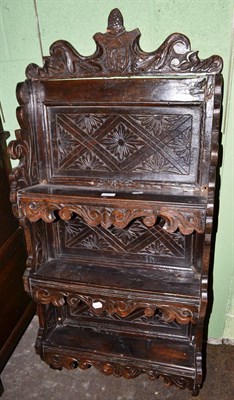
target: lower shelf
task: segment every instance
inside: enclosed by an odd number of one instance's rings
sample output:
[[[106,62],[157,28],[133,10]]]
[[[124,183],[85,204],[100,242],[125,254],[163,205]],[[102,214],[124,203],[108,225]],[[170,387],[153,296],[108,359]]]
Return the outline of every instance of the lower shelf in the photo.
[[[202,382],[201,354],[196,352],[195,346],[188,341],[177,341],[160,338],[137,337],[133,335],[122,334],[120,335],[113,332],[96,332],[90,328],[75,328],[71,326],[57,326],[45,337],[40,329],[36,345],[37,352],[46,363],[52,368],[61,370],[63,367],[72,370],[77,368],[86,369],[93,366],[106,375],[112,375],[129,379],[134,378],[141,374],[145,374],[150,380],[162,377],[167,385],[175,384],[181,389],[187,389],[192,390],[193,395],[197,395]]]
[[[96,329],[84,327],[64,326],[56,326],[44,339],[38,338],[37,345],[38,352],[42,355],[49,352],[55,354],[60,353],[64,353],[76,355],[77,359],[85,360],[88,364],[92,364],[93,360],[103,359],[112,362],[117,362],[136,365],[140,368],[145,369],[159,370],[169,373],[172,370],[188,377],[194,377],[195,371],[195,348],[189,340],[185,341],[173,340],[169,338],[164,338],[140,337],[133,334],[110,332],[102,331],[100,328]],[[58,367],[67,367],[65,359],[64,364]],[[71,365],[70,369],[76,368]]]

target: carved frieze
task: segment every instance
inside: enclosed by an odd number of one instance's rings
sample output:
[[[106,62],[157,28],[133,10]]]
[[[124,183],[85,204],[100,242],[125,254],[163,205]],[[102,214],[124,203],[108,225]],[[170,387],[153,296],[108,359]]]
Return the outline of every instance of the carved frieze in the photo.
[[[165,222],[163,227],[167,232],[172,233],[179,229],[182,234],[188,235],[194,232],[202,233],[204,230],[204,214],[203,210],[197,209],[188,209],[177,206],[157,206],[153,209],[141,208],[142,207],[130,208],[123,208],[95,207],[82,205],[64,204],[47,201],[39,201],[27,202],[21,201],[21,208],[23,215],[33,222],[37,221],[41,219],[49,223],[53,222],[57,218],[54,212],[57,211],[60,218],[66,221],[70,220],[73,214],[80,216],[89,226],[94,226],[100,225],[104,228],[107,229],[113,225],[114,226],[121,229],[127,226],[135,218],[143,217],[143,223],[148,227],[152,227],[156,222],[158,217],[162,218]]]
[[[113,375],[116,377],[123,377],[127,379],[131,379],[135,378],[141,374],[146,374],[150,380],[154,380],[160,377],[164,378],[165,385],[170,386],[174,384],[181,389],[193,389],[193,382],[191,378],[187,378],[182,376],[170,375],[161,372],[156,369],[145,368],[141,368],[133,365],[134,364],[128,365],[128,361],[120,363],[107,360],[102,360],[80,357],[75,356],[64,354],[54,353],[47,350],[41,357],[47,364],[56,369],[60,369],[65,368],[71,370],[78,368],[85,370],[92,366],[96,368],[101,372],[106,375]]]
[[[95,34],[94,39],[97,45],[97,49],[93,56],[86,57],[81,55],[74,49],[72,45],[65,41],[56,41],[50,48],[50,56],[44,58],[44,66],[40,67],[32,63],[27,67],[26,74],[28,78],[36,79],[70,78],[83,77],[121,75],[124,76],[149,74],[154,75],[166,73],[174,74],[202,72],[209,73],[219,73],[222,69],[222,59],[218,56],[212,56],[202,61],[198,56],[198,51],[191,51],[191,46],[188,38],[180,33],[175,33],[169,36],[156,51],[149,53],[143,51],[139,45],[139,40],[141,35],[138,29],[128,32],[124,29],[122,13],[117,9],[113,9],[109,16],[107,32],[105,34],[99,33]]]
[[[76,308],[79,303],[82,302],[88,305],[90,312],[95,315],[102,315],[106,313],[111,316],[115,314],[122,318],[124,318],[128,316],[138,309],[142,309],[145,317],[150,318],[154,317],[155,313],[160,309],[162,321],[171,322],[176,321],[181,324],[195,323],[197,318],[194,307],[177,305],[170,304],[128,299],[118,299],[107,297],[100,297],[93,295],[77,294],[71,294],[66,291],[61,292],[58,290],[41,288],[36,286],[32,286],[31,293],[34,299],[40,303],[45,304],[52,304],[58,307],[63,306],[66,302],[71,308]]]

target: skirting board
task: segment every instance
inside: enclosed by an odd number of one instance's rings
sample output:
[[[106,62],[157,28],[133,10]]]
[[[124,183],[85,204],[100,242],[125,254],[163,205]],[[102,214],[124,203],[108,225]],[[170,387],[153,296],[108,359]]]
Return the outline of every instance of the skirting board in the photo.
[[[209,338],[208,341],[209,344],[215,345],[219,345],[223,344],[228,345],[234,345],[234,339],[224,338]]]

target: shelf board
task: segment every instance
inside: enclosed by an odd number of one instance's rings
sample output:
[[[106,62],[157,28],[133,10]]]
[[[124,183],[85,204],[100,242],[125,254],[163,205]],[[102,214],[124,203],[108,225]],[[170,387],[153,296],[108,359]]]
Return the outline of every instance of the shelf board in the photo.
[[[189,235],[195,231],[198,233],[204,233],[205,227],[205,199],[200,196],[190,196],[180,193],[180,195],[175,193],[168,194],[160,193],[148,193],[134,194],[131,192],[120,191],[115,193],[108,193],[97,190],[82,189],[77,187],[60,187],[52,185],[38,185],[19,191],[18,200],[22,215],[28,218],[31,222],[35,222],[42,218],[46,223],[50,223],[57,219],[57,213],[62,220],[69,220],[75,214],[83,218],[86,223],[90,226],[95,226],[100,225],[106,229],[113,225],[114,226],[121,229],[125,227],[135,218],[143,217],[143,223],[148,227],[153,226],[159,217],[165,221],[164,227],[170,234],[179,229],[183,235]]]
[[[153,205],[160,203],[174,204],[174,203],[201,207],[205,205],[207,200],[204,196],[200,195],[200,192],[192,190],[190,191],[180,187],[176,187],[172,189],[156,189],[152,192],[135,190],[110,190],[98,188],[93,188],[73,186],[67,185],[68,186],[49,184],[46,185],[40,184],[34,186],[30,186],[24,189],[19,190],[18,195],[20,199],[25,198],[37,198],[35,199],[51,198],[55,201],[65,201],[67,200],[71,202],[81,203],[85,200],[85,204],[94,203],[102,205],[108,204],[109,205],[118,203],[119,205],[125,205],[137,203],[146,203],[147,206]]]
[[[126,333],[118,333],[101,330],[97,332],[91,328],[77,327],[66,325],[58,325],[40,344],[43,348],[43,352],[50,352],[55,354],[59,354],[62,348],[62,353],[74,357],[90,360],[96,360],[102,358],[114,362],[127,363],[127,361],[135,365],[137,364],[142,367],[159,368],[164,369],[173,368],[177,371],[181,369],[184,376],[192,376],[195,369],[195,347],[189,340],[177,341],[166,338],[146,338]]]
[[[73,260],[60,258],[56,259],[52,259],[46,262],[35,272],[30,274],[30,278],[35,284],[43,282],[44,285],[50,285],[56,283],[57,288],[73,287],[73,290],[83,289],[87,292],[89,288],[97,293],[97,289],[104,295],[103,289],[111,291],[119,291],[139,294],[139,297],[150,295],[154,295],[175,296],[181,298],[199,298],[200,294],[200,275],[191,270],[181,270],[173,268],[163,267],[144,268],[140,266],[129,267],[127,264],[115,265],[114,262],[109,265],[102,265],[100,262],[95,264],[87,261],[79,261],[79,259]]]

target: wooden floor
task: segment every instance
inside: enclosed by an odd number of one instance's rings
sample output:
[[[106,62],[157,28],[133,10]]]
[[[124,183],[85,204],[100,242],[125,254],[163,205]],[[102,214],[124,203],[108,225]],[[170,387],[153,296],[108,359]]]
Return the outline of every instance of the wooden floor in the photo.
[[[131,380],[126,380],[122,378],[109,377],[105,376],[93,368],[86,371],[79,370],[71,371],[66,370],[60,371],[52,370],[44,363],[40,359],[34,352],[34,343],[37,331],[37,317],[34,317],[22,339],[5,368],[2,374],[2,379],[5,391],[0,400],[30,400],[34,399],[47,400],[162,400],[187,400],[192,399],[190,392],[181,390],[174,387],[165,387],[162,380],[151,381],[142,375],[135,379]],[[234,392],[234,346],[230,346],[224,345],[220,346],[208,345],[207,358],[207,376],[202,390],[196,400],[232,400]]]

